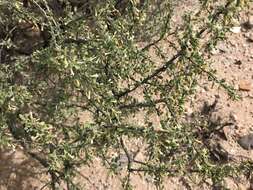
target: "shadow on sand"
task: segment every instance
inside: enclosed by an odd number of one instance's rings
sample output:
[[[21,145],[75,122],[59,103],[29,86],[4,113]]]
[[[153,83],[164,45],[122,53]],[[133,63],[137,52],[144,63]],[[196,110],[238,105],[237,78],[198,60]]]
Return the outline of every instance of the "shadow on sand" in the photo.
[[[45,181],[46,179],[45,172],[41,173],[42,170],[40,165],[36,161],[31,158],[27,157],[21,150],[12,151],[8,150],[0,150],[0,189],[3,190],[38,190],[46,183]],[[45,187],[44,190],[46,189]]]

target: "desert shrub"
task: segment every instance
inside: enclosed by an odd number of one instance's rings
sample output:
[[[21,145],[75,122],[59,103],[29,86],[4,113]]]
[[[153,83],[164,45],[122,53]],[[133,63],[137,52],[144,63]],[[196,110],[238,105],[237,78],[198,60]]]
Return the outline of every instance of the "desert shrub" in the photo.
[[[226,164],[221,166],[211,162],[211,153],[204,141],[211,129],[203,122],[199,124],[187,124],[182,122],[181,118],[187,98],[194,93],[200,76],[206,75],[212,81],[217,83],[226,89],[231,97],[236,98],[233,88],[215,77],[215,72],[209,66],[210,51],[215,47],[218,41],[225,39],[225,34],[232,25],[239,12],[248,5],[248,1],[230,0],[219,1],[213,0],[192,1],[192,7],[188,10],[180,10],[185,1],[159,0],[150,1],[122,0],[95,1],[47,0],[8,1],[0,0],[0,108],[1,112],[0,119],[1,148],[10,148],[22,147],[23,151],[36,160],[45,168],[51,179],[47,185],[54,190],[66,184],[68,189],[79,189],[74,179],[77,174],[77,168],[91,164],[94,158],[100,158],[105,167],[117,174],[117,159],[124,153],[127,159],[126,177],[122,184],[125,189],[131,188],[130,176],[134,173],[143,173],[154,178],[156,185],[161,187],[163,177],[195,173],[205,178],[211,178],[215,184],[220,184],[223,178],[236,172],[238,168]],[[135,160],[129,147],[133,141],[141,141],[143,145],[143,160]],[[137,114],[141,115],[143,122],[133,122]],[[154,122],[153,118],[158,118],[159,122]],[[81,115],[90,118],[84,120]]]

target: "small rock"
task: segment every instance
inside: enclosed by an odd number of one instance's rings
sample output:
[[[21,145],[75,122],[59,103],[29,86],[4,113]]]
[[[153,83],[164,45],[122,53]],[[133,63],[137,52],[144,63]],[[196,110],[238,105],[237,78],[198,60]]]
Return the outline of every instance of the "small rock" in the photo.
[[[230,28],[230,31],[233,33],[240,33],[241,31],[241,27],[239,25],[238,27],[234,27]]]
[[[247,23],[248,21],[248,25],[251,30],[253,27],[253,15],[249,15],[248,19]]]
[[[238,144],[243,148],[247,150],[249,150],[253,148],[253,133],[246,135],[241,137],[238,141]]]
[[[208,86],[205,86],[203,87],[205,91],[209,91],[209,90]]]
[[[233,135],[232,132],[233,131],[231,126],[227,126],[223,127],[223,132],[226,139],[227,140],[233,139],[232,138]]]
[[[219,49],[214,48],[209,52],[213,55],[216,55],[220,53]]]
[[[244,91],[250,91],[252,87],[251,82],[250,81],[242,80],[241,82],[240,80],[239,86],[239,90]]]
[[[221,53],[226,53],[228,49],[225,44],[221,44],[218,46],[218,50],[219,49]]]
[[[249,15],[248,18],[248,20],[244,23],[242,24],[243,28],[243,29],[247,31],[248,30],[253,29],[253,15]]]
[[[238,120],[238,118],[236,114],[232,112],[231,112],[229,116],[229,117],[233,122],[237,122]]]
[[[247,24],[243,24],[243,27],[241,29],[242,32],[247,32],[248,28],[247,30],[247,26],[244,26]]]
[[[252,43],[253,41],[253,33],[247,33],[244,35],[247,39],[247,42]]]

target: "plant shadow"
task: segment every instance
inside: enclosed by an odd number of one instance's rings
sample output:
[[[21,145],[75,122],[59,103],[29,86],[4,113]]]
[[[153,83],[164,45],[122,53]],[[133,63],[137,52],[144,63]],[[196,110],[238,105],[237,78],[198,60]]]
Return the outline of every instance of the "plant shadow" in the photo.
[[[39,190],[45,183],[46,178],[45,173],[40,172],[40,173],[37,171],[41,170],[41,166],[36,161],[31,158],[27,157],[21,150],[12,151],[8,150],[1,150],[0,148],[0,189],[3,190]]]

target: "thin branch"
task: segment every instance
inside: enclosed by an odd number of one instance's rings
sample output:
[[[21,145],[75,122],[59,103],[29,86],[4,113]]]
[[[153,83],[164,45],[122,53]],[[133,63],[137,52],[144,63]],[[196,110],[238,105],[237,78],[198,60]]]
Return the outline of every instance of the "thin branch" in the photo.
[[[124,90],[126,91],[121,92],[116,95],[117,98],[120,98],[132,92],[142,85],[149,81],[150,80],[157,76],[161,73],[165,71],[170,65],[174,63],[174,61],[180,57],[183,53],[183,51],[181,50],[168,61],[162,66],[154,71],[152,74],[146,77],[141,81],[137,83],[131,88]]]
[[[132,163],[132,159],[125,145],[122,136],[120,139],[120,143],[127,157],[128,162],[127,167],[127,172],[128,170],[126,185],[128,185],[130,181],[131,171],[130,171]]]
[[[120,104],[119,109],[125,109],[140,108],[138,109],[148,107],[153,107],[160,103],[163,103],[167,101],[164,99],[158,99],[160,100],[156,100],[149,102],[141,102],[128,104],[124,105],[121,105]]]

